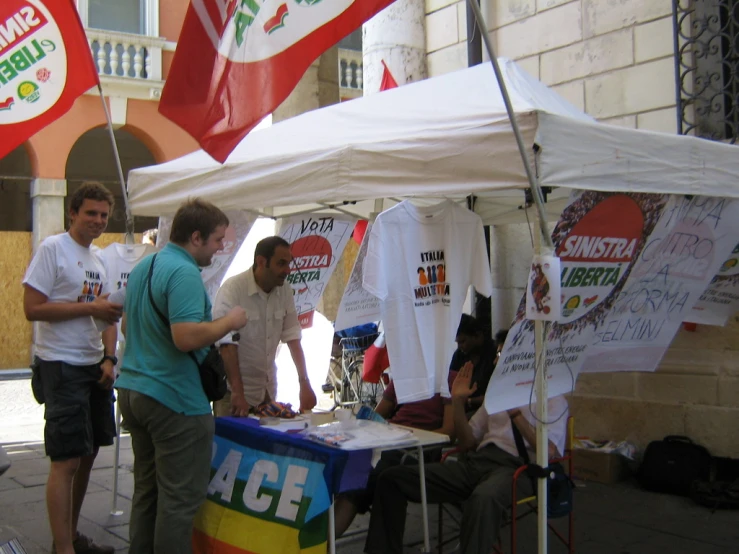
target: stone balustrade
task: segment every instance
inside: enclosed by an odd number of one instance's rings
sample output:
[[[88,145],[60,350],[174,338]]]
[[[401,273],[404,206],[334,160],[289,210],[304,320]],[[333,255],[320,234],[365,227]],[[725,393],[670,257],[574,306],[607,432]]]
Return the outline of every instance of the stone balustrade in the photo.
[[[100,76],[114,78],[133,79],[147,81],[162,81],[162,50],[166,42],[164,38],[155,37],[111,31],[92,29],[86,29],[89,44]]]
[[[340,87],[343,93],[345,89],[361,92],[363,88],[363,71],[362,52],[353,50],[339,49],[339,75]]]

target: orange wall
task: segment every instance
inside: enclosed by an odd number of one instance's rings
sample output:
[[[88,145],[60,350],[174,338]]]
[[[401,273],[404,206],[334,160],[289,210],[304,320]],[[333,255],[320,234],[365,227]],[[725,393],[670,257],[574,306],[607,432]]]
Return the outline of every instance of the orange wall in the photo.
[[[62,117],[40,131],[28,141],[29,149],[33,151],[32,160],[32,175],[46,178],[65,179],[66,163],[72,147],[80,136],[92,128],[106,124],[105,116],[98,96],[84,95],[76,100],[71,110]]]
[[[176,42],[180,35],[180,31],[182,28],[182,22],[185,21],[185,16],[190,0],[159,0],[159,36],[171,41]]]
[[[158,164],[197,150],[198,145],[192,138],[176,125],[161,115],[158,111],[158,102],[135,100],[128,99],[127,124],[123,128],[138,138],[147,146],[154,156]]]

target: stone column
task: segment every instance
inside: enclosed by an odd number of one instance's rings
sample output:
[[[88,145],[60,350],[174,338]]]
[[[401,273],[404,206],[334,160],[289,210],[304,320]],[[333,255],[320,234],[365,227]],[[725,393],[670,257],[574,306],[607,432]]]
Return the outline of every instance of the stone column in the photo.
[[[425,0],[397,0],[392,4],[363,25],[363,51],[364,95],[372,94],[379,91],[383,70],[382,61],[384,60],[393,76],[399,85],[417,81],[427,78],[425,31]]]
[[[339,102],[339,83],[338,72],[339,68],[338,55],[338,47],[334,47],[328,50],[313,62],[290,95],[273,113],[273,124],[315,109],[337,103]]]
[[[30,194],[32,199],[33,221],[32,240],[34,254],[42,239],[65,231],[65,215],[64,202],[67,191],[67,183],[65,179],[55,179],[37,178],[32,181]]]

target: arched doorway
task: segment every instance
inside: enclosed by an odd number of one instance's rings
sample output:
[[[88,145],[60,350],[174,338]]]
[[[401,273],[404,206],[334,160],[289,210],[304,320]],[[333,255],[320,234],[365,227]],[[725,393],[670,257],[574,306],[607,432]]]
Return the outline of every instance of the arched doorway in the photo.
[[[32,218],[32,204],[30,194],[30,190],[32,178],[31,169],[31,162],[25,148],[22,144],[0,160],[0,231],[31,232],[33,223]]]
[[[78,139],[72,148],[66,164],[67,198],[85,181],[93,180],[102,182],[114,195],[116,204],[107,229],[108,233],[125,233],[125,207],[108,130],[104,126],[88,131]],[[121,129],[114,131],[124,175],[127,180],[129,170],[156,164],[155,158],[146,146],[137,138],[127,131]],[[158,217],[134,217],[134,232],[141,232],[158,226]],[[64,209],[68,209],[67,202]]]

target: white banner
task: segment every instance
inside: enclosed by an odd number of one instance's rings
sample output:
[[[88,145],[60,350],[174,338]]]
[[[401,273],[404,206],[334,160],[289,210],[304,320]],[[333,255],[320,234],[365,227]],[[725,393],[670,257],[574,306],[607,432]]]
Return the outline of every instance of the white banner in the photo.
[[[561,261],[562,317],[552,324],[547,338],[546,357],[550,397],[570,392],[580,371],[650,371],[655,369],[681,323],[735,244],[739,233],[739,202],[718,198],[588,192],[575,193],[553,232],[555,251]],[[523,299],[486,394],[485,407],[491,414],[528,403],[535,370],[534,322],[525,318],[525,303]]]
[[[380,312],[380,300],[363,288],[362,283],[363,270],[372,224],[368,223],[358,254],[341,300],[334,326],[335,331],[339,331],[367,323],[379,321],[381,317]]]
[[[307,214],[303,216],[294,216],[281,221],[279,235],[290,243],[293,257],[292,270],[287,279],[292,285],[295,303],[301,327],[306,328],[311,326],[315,308],[340,258],[356,224],[357,219],[346,215],[320,214]]]
[[[211,264],[202,269],[201,276],[211,301],[214,302],[216,294],[230,265],[257,218],[254,214],[244,211],[231,211],[225,212],[229,220],[229,226],[226,230],[226,235],[223,241],[224,248],[213,256]],[[157,247],[161,249],[169,242],[172,222],[172,217],[160,217],[157,236]]]
[[[737,244],[729,258],[725,260],[718,272],[693,308],[686,321],[695,323],[715,325],[725,325],[730,317],[739,310],[739,244]]]
[[[654,231],[649,237],[628,280],[607,317],[599,324],[583,366],[583,371],[593,372],[616,371],[655,371],[682,322],[688,318],[692,308],[731,252],[739,235],[739,202],[720,198],[671,196]]]

